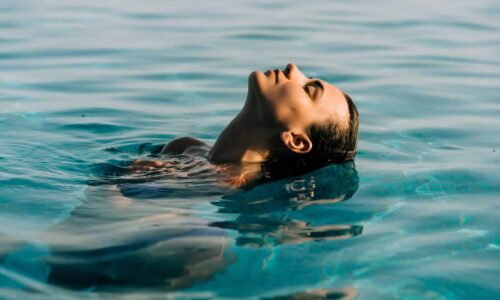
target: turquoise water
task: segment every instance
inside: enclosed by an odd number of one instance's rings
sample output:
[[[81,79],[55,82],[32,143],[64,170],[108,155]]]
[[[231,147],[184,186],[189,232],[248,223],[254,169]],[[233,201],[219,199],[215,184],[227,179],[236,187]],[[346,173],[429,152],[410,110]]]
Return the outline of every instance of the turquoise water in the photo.
[[[168,296],[180,299],[285,297],[296,294],[329,292],[329,298],[384,299],[491,299],[499,297],[500,257],[499,253],[500,121],[500,6],[498,1],[286,1],[68,1],[8,1],[0,1],[0,298],[164,298]],[[355,165],[334,165],[302,176],[262,185],[248,192],[228,193],[215,185],[215,179],[164,178],[150,183],[119,176],[120,167],[130,160],[149,156],[156,147],[179,136],[190,135],[210,143],[239,110],[246,95],[247,76],[251,71],[285,66],[294,61],[306,74],[323,78],[346,90],[356,102],[361,116],[359,152]]]

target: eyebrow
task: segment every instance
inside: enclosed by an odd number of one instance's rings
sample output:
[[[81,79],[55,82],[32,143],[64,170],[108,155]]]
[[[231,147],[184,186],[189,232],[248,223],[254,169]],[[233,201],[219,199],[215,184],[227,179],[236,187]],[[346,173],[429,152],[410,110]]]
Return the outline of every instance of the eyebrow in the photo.
[[[321,100],[324,94],[325,90],[324,86],[321,81],[320,79],[313,77],[306,77],[311,80],[313,81],[311,82],[306,84],[306,86],[310,84],[311,83],[319,83],[320,88],[321,86],[321,92],[322,90],[321,97],[317,100]]]

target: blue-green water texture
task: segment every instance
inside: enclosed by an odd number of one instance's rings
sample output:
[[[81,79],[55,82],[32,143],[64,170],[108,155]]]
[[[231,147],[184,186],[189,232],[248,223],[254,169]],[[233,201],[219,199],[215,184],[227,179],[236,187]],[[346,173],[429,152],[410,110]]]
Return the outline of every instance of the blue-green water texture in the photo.
[[[0,299],[210,299],[500,299],[499,212],[500,176],[500,3],[495,0],[461,1],[298,1],[294,0],[256,1],[24,1],[2,0],[0,4]],[[359,151],[354,164],[332,165],[305,175],[260,185],[248,191],[229,191],[219,186],[216,175],[193,160],[179,159],[182,166],[176,176],[146,180],[125,174],[124,167],[133,159],[148,159],[162,145],[179,136],[192,136],[212,144],[226,124],[238,113],[245,99],[249,72],[283,67],[289,62],[295,62],[308,76],[317,76],[338,86],[352,96],[360,113]]]

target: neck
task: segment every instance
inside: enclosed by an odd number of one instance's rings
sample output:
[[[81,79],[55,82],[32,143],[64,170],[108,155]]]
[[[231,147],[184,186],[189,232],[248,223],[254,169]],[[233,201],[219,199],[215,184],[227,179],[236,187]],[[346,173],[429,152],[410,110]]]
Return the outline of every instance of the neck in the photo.
[[[269,151],[268,141],[271,137],[256,120],[250,117],[251,114],[245,114],[245,108],[230,123],[222,132],[219,136],[210,153],[210,160],[217,163],[236,163],[245,162],[252,163],[263,162],[267,158]]]

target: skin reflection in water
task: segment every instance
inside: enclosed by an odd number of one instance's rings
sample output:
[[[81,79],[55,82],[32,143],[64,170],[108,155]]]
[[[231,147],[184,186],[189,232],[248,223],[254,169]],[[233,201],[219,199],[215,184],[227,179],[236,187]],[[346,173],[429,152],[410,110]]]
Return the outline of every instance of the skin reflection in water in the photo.
[[[354,298],[358,294],[354,288],[344,288],[346,289],[332,290],[322,290],[324,289],[308,291],[304,292],[267,298],[262,298],[262,300],[306,300],[304,299],[311,300],[329,299],[340,300],[349,300]]]
[[[212,222],[210,226],[238,231],[240,235],[237,240],[237,244],[254,247],[271,246],[285,244],[348,238],[361,234],[363,229],[362,225],[350,224],[336,224],[315,226],[306,221],[297,218],[301,214],[294,214],[294,218],[289,217],[289,212],[302,210],[306,207],[316,205],[331,205],[351,198],[358,188],[359,184],[359,178],[353,161],[342,164],[334,164],[310,174],[303,175],[288,183],[277,182],[257,187],[250,191],[225,197],[222,201],[215,202],[221,213],[236,213],[240,215],[235,221],[224,221]]]

